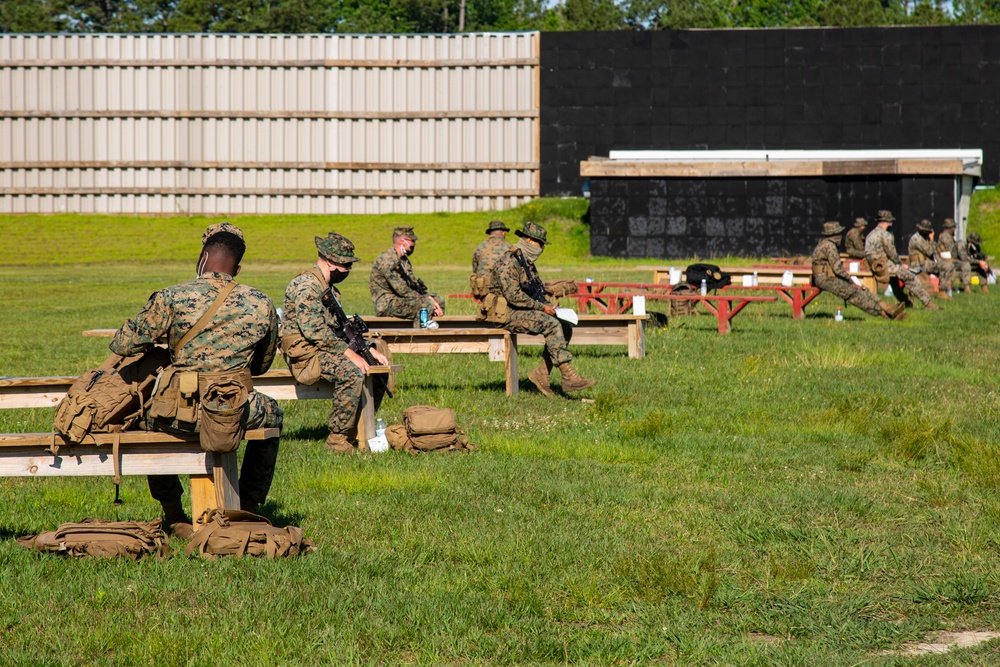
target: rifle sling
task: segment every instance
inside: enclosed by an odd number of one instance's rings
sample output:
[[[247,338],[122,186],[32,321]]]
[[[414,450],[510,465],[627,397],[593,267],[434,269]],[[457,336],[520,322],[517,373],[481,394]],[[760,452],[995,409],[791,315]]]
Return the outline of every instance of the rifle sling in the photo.
[[[215,300],[209,308],[177,344],[173,351],[174,356],[189,342],[196,336],[203,331],[221,307],[229,294],[236,286],[236,281],[232,280],[224,286],[219,292]]]

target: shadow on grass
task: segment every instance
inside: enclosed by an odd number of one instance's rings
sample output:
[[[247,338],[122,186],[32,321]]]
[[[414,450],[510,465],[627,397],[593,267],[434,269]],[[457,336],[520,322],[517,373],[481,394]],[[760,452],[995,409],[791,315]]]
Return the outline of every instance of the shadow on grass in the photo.
[[[264,516],[270,520],[275,527],[284,528],[290,525],[300,526],[306,517],[305,514],[298,512],[289,512],[285,510],[282,504],[273,500],[267,500],[264,505],[258,507],[258,514]]]
[[[281,439],[309,440],[316,440],[325,441],[329,432],[329,428],[325,425],[320,426],[303,426],[293,430],[286,430],[281,433]]]

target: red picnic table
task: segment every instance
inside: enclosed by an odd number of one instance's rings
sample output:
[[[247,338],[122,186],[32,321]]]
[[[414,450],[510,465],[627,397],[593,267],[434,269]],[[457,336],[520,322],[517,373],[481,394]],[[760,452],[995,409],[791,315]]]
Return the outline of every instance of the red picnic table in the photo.
[[[793,319],[804,319],[804,308],[823,291],[813,285],[795,285],[791,286],[773,285],[744,286],[740,285],[730,285],[721,289],[725,291],[733,291],[740,290],[776,292],[788,303],[792,305]]]
[[[766,296],[753,296],[729,294],[721,295],[706,295],[696,294],[694,295],[661,295],[666,299],[695,301],[699,302],[715,315],[718,321],[718,333],[727,334],[731,332],[731,322],[734,317],[745,308],[749,302],[775,302],[778,297]]]

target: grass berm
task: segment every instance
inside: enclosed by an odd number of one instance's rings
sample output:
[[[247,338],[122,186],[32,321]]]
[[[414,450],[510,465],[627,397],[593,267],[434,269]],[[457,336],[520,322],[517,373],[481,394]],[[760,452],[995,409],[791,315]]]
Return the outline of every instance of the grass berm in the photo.
[[[298,524],[320,549],[304,558],[286,561],[166,559],[135,562],[73,561],[36,555],[16,545],[13,537],[86,517],[150,520],[160,511],[141,478],[125,478],[117,508],[110,478],[0,478],[0,659],[3,665],[659,664],[672,665],[992,665],[1000,663],[1000,641],[921,659],[887,653],[934,630],[1000,630],[1000,408],[997,394],[999,289],[988,295],[959,295],[939,313],[915,309],[903,323],[878,320],[849,307],[835,323],[836,299],[823,294],[797,322],[786,304],[750,304],[728,336],[719,336],[713,316],[678,318],[648,331],[646,360],[628,359],[621,348],[573,347],[578,370],[600,382],[578,398],[544,399],[523,379],[518,397],[503,394],[503,367],[481,355],[401,356],[396,398],[386,400],[381,415],[390,424],[414,403],[453,407],[478,452],[462,455],[332,457],[324,450],[326,403],[321,401],[288,402],[276,479],[264,512],[279,525]],[[77,374],[102,362],[108,340],[81,337],[83,329],[117,327],[162,286],[192,278],[204,219],[91,216],[9,216],[0,218],[0,374],[11,376]],[[354,239],[364,263],[342,285],[348,312],[371,313],[366,270],[397,224],[413,224],[420,237],[413,260],[417,273],[439,294],[468,291],[468,259],[493,213],[390,216],[237,217],[250,245],[239,280],[262,289],[279,305],[287,282],[314,259],[313,237],[334,229]],[[636,265],[662,262],[589,258],[584,201],[544,200],[495,215],[514,225],[531,218],[547,226],[553,242],[539,261],[543,278],[648,281]],[[977,192],[970,222],[995,254],[1000,246],[1000,195]],[[53,410],[0,410],[0,431],[49,431]],[[540,359],[540,348],[522,348],[522,377]],[[450,301],[449,313],[472,312],[471,302]]]

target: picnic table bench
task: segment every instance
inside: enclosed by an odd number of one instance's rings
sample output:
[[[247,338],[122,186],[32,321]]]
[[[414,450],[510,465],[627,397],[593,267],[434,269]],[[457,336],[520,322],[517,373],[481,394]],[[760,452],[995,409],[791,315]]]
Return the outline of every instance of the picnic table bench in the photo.
[[[758,286],[765,285],[782,285],[782,280],[785,272],[790,272],[792,276],[792,286],[806,286],[811,285],[812,274],[811,266],[801,265],[770,265],[758,264],[747,267],[720,267],[720,271],[731,274],[733,285],[742,286],[743,276],[751,276],[756,273]],[[874,277],[869,270],[849,271],[849,262],[845,262],[845,269],[854,276],[861,280],[864,287],[877,294],[877,286]],[[670,283],[669,267],[653,267],[654,283]]]
[[[237,451],[223,454],[205,452],[201,449],[197,434],[178,435],[164,432],[140,431],[127,431],[122,433],[93,434],[87,437],[93,444],[71,445],[60,436],[49,433],[0,433],[0,477],[106,476],[123,475],[185,474],[190,476],[192,517],[199,517],[207,508],[236,509],[240,507],[238,480]],[[279,428],[251,429],[245,433],[245,440],[261,440],[279,436]],[[54,443],[60,445],[55,456],[46,448]]]
[[[778,297],[766,296],[754,296],[731,294],[714,294],[704,295],[696,294],[694,295],[664,295],[665,299],[677,300],[696,301],[701,304],[718,319],[718,334],[727,334],[731,332],[732,327],[731,320],[751,302],[775,302]]]
[[[757,291],[777,293],[783,300],[791,305],[794,319],[804,319],[804,308],[815,299],[822,291],[817,287],[811,285],[794,285],[790,287],[779,285],[763,285],[753,286],[731,285],[722,288],[723,292],[742,291]]]

